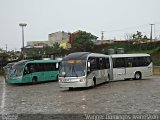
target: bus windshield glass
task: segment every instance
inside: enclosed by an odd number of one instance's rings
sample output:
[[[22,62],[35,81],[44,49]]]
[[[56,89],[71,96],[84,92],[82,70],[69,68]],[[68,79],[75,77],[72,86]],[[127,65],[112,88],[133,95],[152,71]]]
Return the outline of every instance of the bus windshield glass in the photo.
[[[60,72],[59,76],[64,77],[77,77],[84,76],[85,75],[86,67],[86,61],[84,60],[70,60],[66,61],[62,61],[60,69]]]
[[[23,61],[25,62],[18,63],[14,65],[13,65],[10,75],[10,77],[18,77],[23,76],[23,72],[25,65],[27,61]]]

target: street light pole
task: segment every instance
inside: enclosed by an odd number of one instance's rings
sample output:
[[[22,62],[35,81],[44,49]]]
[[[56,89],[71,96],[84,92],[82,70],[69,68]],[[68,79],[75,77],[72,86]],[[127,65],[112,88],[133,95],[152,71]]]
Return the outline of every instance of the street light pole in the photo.
[[[26,23],[20,23],[19,26],[22,27],[22,52],[23,54],[24,42],[24,27],[28,26],[27,25]]]
[[[151,26],[150,38],[150,39],[152,43],[152,26],[156,24],[150,24]]]

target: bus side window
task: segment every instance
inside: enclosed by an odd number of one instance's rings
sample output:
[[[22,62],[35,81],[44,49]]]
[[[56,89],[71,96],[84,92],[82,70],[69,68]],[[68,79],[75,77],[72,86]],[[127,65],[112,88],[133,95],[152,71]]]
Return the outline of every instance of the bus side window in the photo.
[[[27,65],[24,69],[24,74],[23,72],[24,75],[29,74],[29,71]]]
[[[106,58],[105,63],[106,61],[105,65],[106,63],[106,68],[110,68],[109,58]]]
[[[45,63],[43,64],[44,70],[42,71],[51,71],[55,70],[55,63]]]
[[[27,67],[29,73],[37,72],[36,71],[36,69],[35,64],[31,63],[32,64],[28,64]]]
[[[147,66],[152,62],[151,58],[149,57],[145,57]]]
[[[99,69],[106,69],[107,68],[106,63],[106,59],[104,58],[99,58]]]
[[[134,67],[133,64],[133,58],[126,58],[127,62],[127,67]]]
[[[101,67],[100,58],[97,57],[96,60],[97,69],[98,71]]]
[[[103,69],[103,58],[99,58],[99,69]]]
[[[125,67],[125,58],[113,58],[113,68],[120,68]]]
[[[107,69],[108,67],[107,63],[107,59],[105,58],[103,58],[102,61],[102,67],[103,69]]]
[[[96,58],[89,58],[90,66],[90,71],[93,71],[97,69]]]

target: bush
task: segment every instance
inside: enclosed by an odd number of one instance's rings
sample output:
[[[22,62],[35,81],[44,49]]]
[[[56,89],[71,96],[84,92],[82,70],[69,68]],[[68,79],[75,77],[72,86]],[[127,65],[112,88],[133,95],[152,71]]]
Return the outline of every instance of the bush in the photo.
[[[0,69],[0,76],[3,75],[4,75],[4,71],[1,67]]]

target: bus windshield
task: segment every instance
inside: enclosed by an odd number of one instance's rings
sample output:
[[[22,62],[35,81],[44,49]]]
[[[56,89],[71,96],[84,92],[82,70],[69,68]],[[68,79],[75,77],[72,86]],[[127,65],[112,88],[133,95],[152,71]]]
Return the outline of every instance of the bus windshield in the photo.
[[[27,61],[26,61],[13,65],[10,75],[10,77],[18,77],[23,76],[23,72],[25,65]]]
[[[60,69],[60,72],[59,76],[64,77],[77,77],[84,76],[85,75],[86,67],[86,61],[84,60],[70,60],[66,61],[62,61]]]

